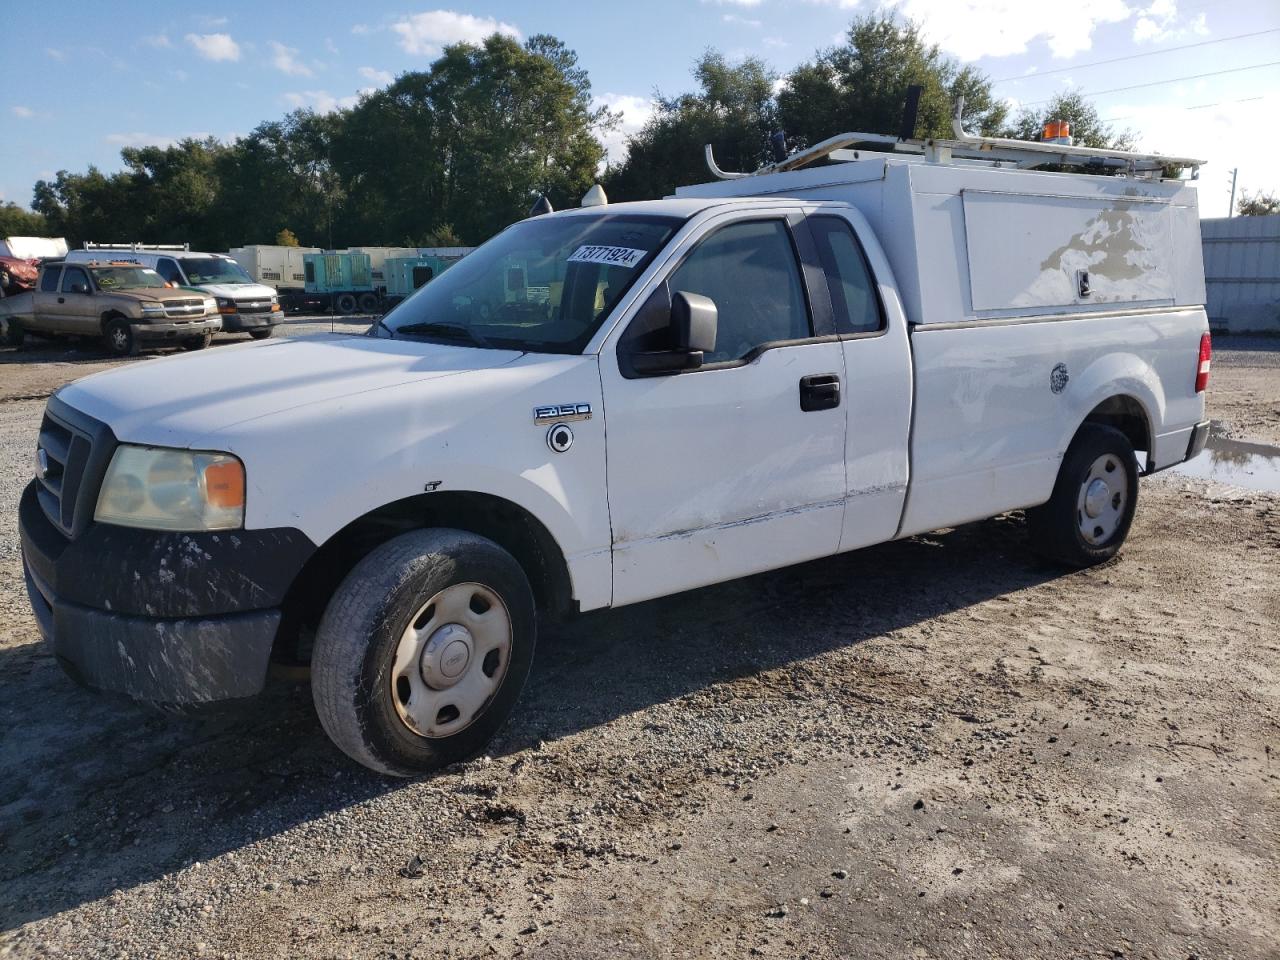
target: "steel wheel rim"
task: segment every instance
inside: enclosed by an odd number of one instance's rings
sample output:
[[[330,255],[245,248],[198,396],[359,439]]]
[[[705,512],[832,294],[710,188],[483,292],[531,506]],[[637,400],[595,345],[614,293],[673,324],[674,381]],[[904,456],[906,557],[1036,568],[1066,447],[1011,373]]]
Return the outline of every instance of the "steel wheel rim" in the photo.
[[[1120,457],[1114,454],[1108,453],[1096,458],[1080,487],[1077,500],[1077,515],[1078,527],[1085,542],[1093,546],[1102,546],[1119,530],[1130,496],[1128,474]]]
[[[127,335],[123,328],[117,326],[112,332],[112,336],[113,344],[117,349],[122,350],[126,348],[128,344]]]
[[[499,594],[479,583],[461,583],[446,587],[417,608],[402,633],[395,652],[390,677],[390,696],[400,719],[411,733],[433,739],[455,735],[470,726],[482,713],[501,686],[509,666],[513,635],[510,615]]]

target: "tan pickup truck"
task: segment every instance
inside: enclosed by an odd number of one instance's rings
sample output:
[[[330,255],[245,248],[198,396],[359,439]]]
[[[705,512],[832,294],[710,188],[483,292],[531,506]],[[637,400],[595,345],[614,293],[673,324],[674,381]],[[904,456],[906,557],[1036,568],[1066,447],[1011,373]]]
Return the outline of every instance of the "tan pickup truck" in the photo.
[[[171,344],[198,350],[208,345],[214,333],[222,329],[216,301],[200,292],[171,287],[153,270],[131,263],[94,262],[84,263],[49,262],[42,265],[35,289],[0,301],[0,341],[9,346],[21,345],[27,332],[41,336],[88,336],[102,339],[109,353],[120,356],[136,353],[145,345]]]

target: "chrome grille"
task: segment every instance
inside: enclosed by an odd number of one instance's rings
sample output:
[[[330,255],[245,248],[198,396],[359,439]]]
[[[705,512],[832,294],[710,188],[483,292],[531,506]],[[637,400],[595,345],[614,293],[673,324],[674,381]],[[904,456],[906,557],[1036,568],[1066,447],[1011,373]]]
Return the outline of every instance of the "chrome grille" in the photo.
[[[203,301],[183,300],[162,301],[165,311],[166,317],[174,319],[190,319],[203,316],[205,312]]]

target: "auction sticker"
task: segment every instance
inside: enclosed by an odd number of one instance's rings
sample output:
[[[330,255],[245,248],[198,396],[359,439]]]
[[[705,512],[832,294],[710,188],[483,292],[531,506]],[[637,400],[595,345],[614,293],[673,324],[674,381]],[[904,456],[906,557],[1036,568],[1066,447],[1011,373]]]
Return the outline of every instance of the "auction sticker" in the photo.
[[[580,247],[568,258],[568,262],[594,263],[631,268],[641,261],[648,251],[625,247],[598,245],[585,245]]]

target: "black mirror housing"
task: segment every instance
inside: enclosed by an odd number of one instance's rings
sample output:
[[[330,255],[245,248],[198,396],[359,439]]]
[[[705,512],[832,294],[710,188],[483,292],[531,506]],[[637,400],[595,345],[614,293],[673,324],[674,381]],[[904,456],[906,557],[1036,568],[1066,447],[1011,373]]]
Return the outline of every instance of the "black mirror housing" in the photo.
[[[718,314],[714,301],[702,295],[679,291],[671,295],[665,284],[654,293],[637,314],[622,342],[619,352],[620,370],[628,377],[650,376],[681,372],[702,367],[705,353],[715,350]]]

